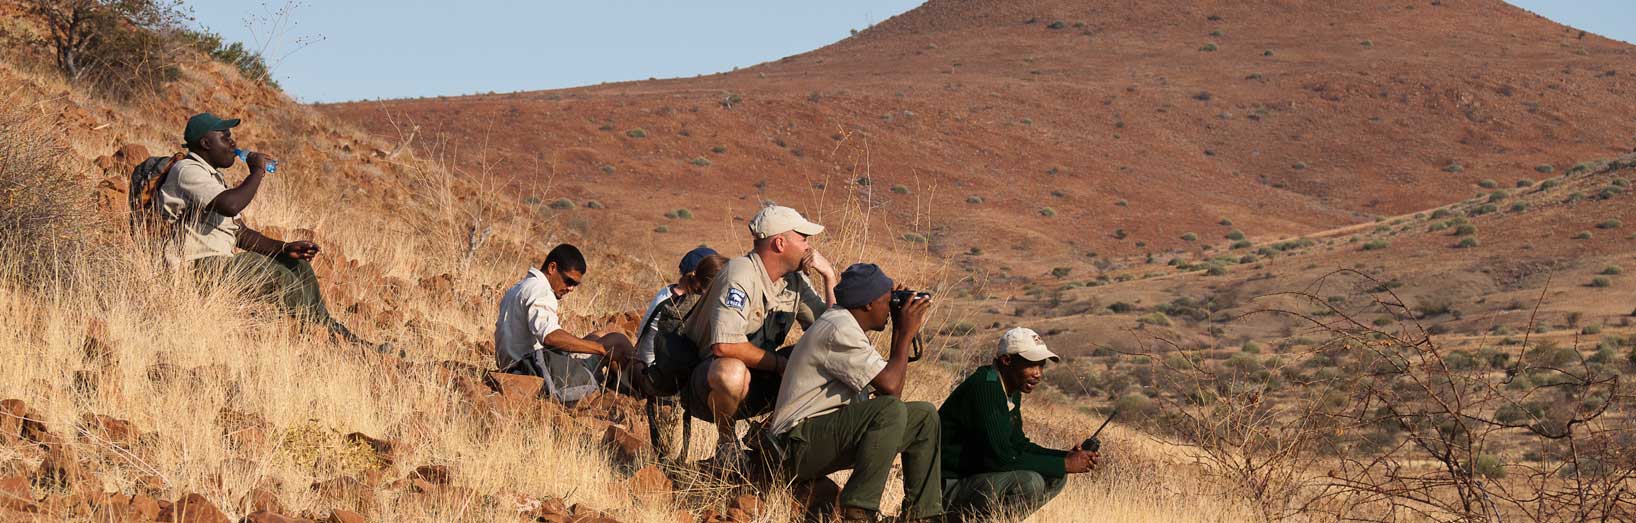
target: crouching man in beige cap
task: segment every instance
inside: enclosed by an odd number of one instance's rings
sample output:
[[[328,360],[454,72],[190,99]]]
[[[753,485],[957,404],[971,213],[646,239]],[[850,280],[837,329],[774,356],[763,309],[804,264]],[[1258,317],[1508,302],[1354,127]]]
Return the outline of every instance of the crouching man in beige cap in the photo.
[[[725,469],[743,467],[743,449],[736,433],[736,421],[769,412],[774,404],[790,351],[782,346],[797,320],[806,329],[833,304],[838,275],[830,262],[809,245],[808,238],[821,233],[825,227],[809,221],[789,207],[769,206],[762,209],[748,224],[754,247],[749,254],[729,260],[720,274],[715,278],[684,325],[683,334],[695,347],[699,360],[681,397],[689,414],[717,425],[718,444],[714,461]],[[802,272],[810,268],[824,280],[816,289]]]
[[[942,430],[944,505],[952,521],[987,521],[1000,517],[1024,519],[1056,496],[1066,485],[1066,474],[1088,472],[1096,467],[1097,454],[1079,449],[1057,450],[1037,446],[1024,435],[1020,410],[1022,394],[1031,393],[1041,380],[1046,363],[1061,360],[1047,348],[1036,331],[1018,327],[1003,333],[992,365],[980,367],[953,391],[939,410]]]

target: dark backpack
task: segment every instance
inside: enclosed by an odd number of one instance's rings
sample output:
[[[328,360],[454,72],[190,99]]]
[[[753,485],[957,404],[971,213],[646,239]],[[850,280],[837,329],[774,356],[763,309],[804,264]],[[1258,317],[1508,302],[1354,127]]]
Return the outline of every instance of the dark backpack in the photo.
[[[186,153],[178,153],[171,156],[157,156],[148,158],[134,168],[130,176],[129,191],[130,220],[133,234],[141,231],[156,232],[161,222],[158,211],[157,192],[167,179],[169,172],[177,162],[186,157]]]
[[[646,375],[653,392],[659,396],[672,396],[679,393],[690,378],[694,368],[702,362],[697,345],[683,333],[684,327],[703,299],[694,293],[672,298],[660,304],[649,319],[649,324],[657,326],[653,341],[655,363],[647,368]],[[641,332],[647,332],[649,325],[644,325]]]

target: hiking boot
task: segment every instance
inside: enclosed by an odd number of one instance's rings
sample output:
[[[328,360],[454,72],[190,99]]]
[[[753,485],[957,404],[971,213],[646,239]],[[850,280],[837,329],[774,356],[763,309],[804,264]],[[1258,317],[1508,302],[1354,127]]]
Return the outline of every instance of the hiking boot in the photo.
[[[840,520],[843,523],[875,523],[879,521],[878,512],[858,507],[843,507]]]

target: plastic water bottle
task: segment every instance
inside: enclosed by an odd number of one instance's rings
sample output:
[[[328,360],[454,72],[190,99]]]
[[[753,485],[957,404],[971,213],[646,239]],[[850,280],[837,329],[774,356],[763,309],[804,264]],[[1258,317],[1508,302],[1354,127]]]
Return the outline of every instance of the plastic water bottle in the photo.
[[[272,160],[266,161],[265,172],[269,174],[276,173],[276,168],[277,162]],[[242,149],[235,149],[234,154],[241,160],[247,163],[248,159],[247,159],[249,152]]]

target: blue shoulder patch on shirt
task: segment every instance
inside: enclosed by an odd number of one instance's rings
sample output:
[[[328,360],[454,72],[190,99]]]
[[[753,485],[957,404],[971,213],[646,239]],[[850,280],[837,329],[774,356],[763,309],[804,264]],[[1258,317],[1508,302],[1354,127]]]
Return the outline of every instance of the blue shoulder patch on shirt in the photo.
[[[730,288],[725,298],[725,304],[729,307],[741,311],[745,310],[747,303],[747,295],[743,290],[735,288]]]

